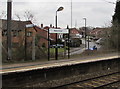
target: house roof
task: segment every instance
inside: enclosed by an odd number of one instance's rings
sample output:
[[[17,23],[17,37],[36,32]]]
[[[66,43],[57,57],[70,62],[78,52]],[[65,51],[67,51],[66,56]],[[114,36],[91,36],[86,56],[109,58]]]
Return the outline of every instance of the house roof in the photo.
[[[107,28],[95,28],[89,33],[92,34],[98,34],[103,33],[106,29],[106,31],[111,29]]]
[[[23,21],[11,20],[11,30],[15,30],[19,31],[24,30],[26,25],[28,24],[32,24],[32,22],[30,21]],[[7,20],[1,19],[0,20],[2,20],[2,30],[7,30]]]

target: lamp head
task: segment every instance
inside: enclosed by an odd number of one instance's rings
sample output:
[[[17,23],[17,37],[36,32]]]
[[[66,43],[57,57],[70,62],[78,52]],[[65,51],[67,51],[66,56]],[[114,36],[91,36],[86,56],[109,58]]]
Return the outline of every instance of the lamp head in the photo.
[[[59,7],[57,11],[62,11],[64,8],[63,7]]]
[[[82,18],[85,19],[86,21],[86,18]]]

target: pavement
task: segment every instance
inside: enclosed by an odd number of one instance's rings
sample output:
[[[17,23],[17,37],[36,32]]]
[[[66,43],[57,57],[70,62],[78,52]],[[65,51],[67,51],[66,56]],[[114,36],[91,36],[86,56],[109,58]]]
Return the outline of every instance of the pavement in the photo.
[[[79,54],[80,54],[86,50],[87,48],[88,50],[88,42],[86,42],[87,44],[86,45],[86,49],[85,46],[85,41],[86,40],[82,39],[82,45],[79,47],[74,48],[70,48],[70,55]],[[89,49],[92,49],[94,45],[95,46],[96,46],[98,50],[99,50],[101,46],[96,44],[94,41],[90,41],[92,42],[89,42]],[[68,55],[67,52],[66,54]]]
[[[72,48],[74,47],[70,48],[70,55],[79,54],[85,51],[84,45],[85,46],[83,43],[80,47],[78,47]],[[68,55],[68,53],[65,54]]]

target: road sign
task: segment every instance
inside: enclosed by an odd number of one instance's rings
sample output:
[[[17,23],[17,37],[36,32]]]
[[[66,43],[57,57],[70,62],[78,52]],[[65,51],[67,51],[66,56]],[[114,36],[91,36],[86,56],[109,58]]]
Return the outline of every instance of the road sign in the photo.
[[[58,29],[50,28],[49,31],[49,33],[69,33],[68,29]]]

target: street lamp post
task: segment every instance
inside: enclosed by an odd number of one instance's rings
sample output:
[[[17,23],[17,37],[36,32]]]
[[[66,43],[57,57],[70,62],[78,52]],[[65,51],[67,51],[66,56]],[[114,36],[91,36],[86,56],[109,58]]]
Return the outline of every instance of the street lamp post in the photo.
[[[82,18],[85,20],[85,49],[86,47],[86,18]]]
[[[56,35],[56,43],[55,54],[55,58],[57,61],[58,57],[58,53],[57,42],[58,44],[57,39],[57,32]],[[64,8],[63,7],[59,7],[56,12],[56,19],[55,17],[56,29],[57,27],[57,13],[58,11],[62,11]]]

